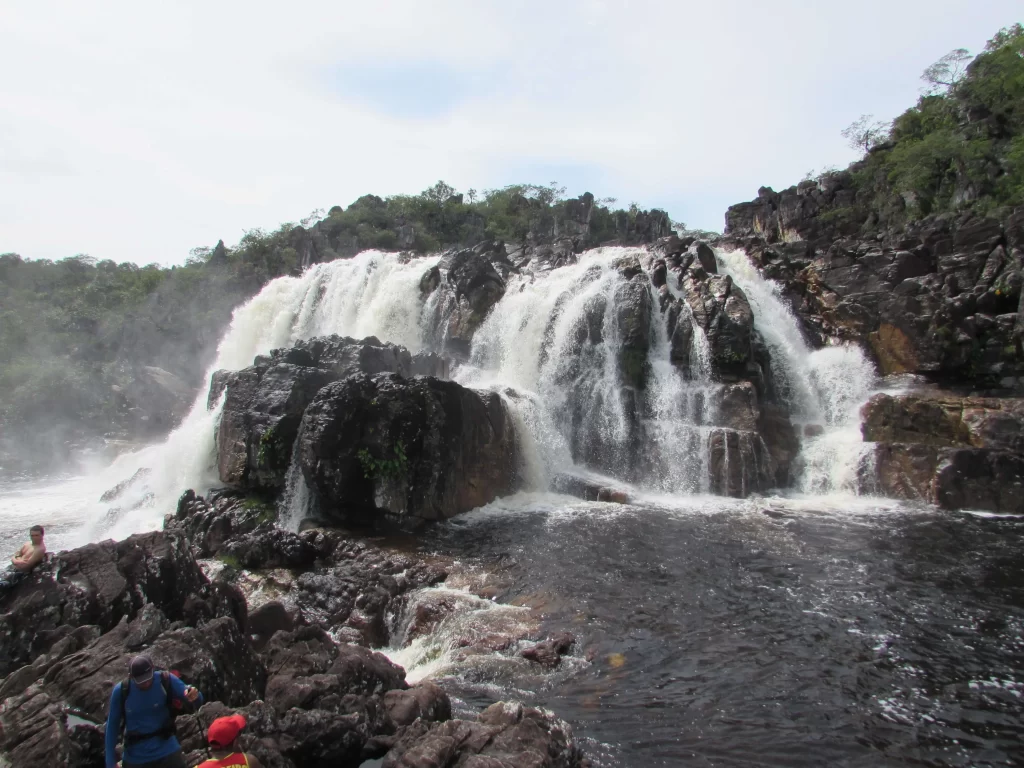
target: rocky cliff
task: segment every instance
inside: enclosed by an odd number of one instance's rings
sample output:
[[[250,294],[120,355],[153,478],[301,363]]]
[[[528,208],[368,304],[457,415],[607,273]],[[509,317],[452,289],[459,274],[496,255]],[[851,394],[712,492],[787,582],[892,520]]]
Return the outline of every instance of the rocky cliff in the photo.
[[[726,215],[726,230],[719,247],[745,249],[763,275],[779,282],[808,336],[818,345],[842,340],[855,342],[871,354],[881,375],[912,375],[898,384],[908,393],[901,396],[878,395],[863,408],[863,435],[874,451],[862,470],[862,490],[900,498],[926,501],[950,509],[970,508],[1019,513],[1024,476],[1024,424],[1019,415],[1024,407],[1024,354],[1021,347],[1024,318],[1024,207],[986,216],[969,212],[929,216],[897,227],[881,228],[873,217],[863,220],[847,215],[857,193],[849,172],[828,175],[779,192],[762,187],[756,200],[730,207]]]
[[[1021,354],[1021,288],[1024,276],[1024,207],[991,216],[968,213],[933,215],[897,228],[875,228],[871,222],[838,217],[855,193],[849,173],[839,173],[777,192],[762,187],[756,200],[730,207],[726,215],[726,229],[721,246],[745,249],[766,276],[781,282],[810,335],[820,344],[830,338],[856,341],[872,352],[882,374],[912,373],[949,386],[1024,394],[1024,358]]]

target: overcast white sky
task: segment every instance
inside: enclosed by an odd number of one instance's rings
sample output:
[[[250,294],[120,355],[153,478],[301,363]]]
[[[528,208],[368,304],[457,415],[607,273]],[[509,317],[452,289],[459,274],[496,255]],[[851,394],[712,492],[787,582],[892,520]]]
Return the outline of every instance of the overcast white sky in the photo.
[[[246,229],[300,220],[314,209],[349,204],[361,194],[416,193],[442,178],[460,190],[557,181],[575,195],[585,191],[664,210],[691,226],[720,230],[727,205],[752,198],[761,184],[783,189],[813,170],[854,160],[839,131],[864,112],[888,120],[917,100],[921,70],[955,46],[978,52],[996,30],[1021,19],[1020,0],[774,0],[490,2],[486,0],[272,2],[140,2],[0,0],[0,249],[32,258],[59,258],[79,253],[121,261],[182,263],[194,246],[236,242]]]

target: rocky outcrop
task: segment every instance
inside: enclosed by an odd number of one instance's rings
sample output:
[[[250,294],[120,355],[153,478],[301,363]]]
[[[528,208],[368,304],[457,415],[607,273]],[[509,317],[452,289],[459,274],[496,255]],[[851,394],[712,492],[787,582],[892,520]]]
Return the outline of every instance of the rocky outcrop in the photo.
[[[436,345],[456,360],[468,360],[473,335],[495,305],[505,295],[507,275],[515,268],[509,260],[504,244],[500,242],[485,241],[474,247],[456,251],[445,256],[440,264],[425,271],[420,286],[422,294],[427,295],[440,292],[432,304],[434,311],[433,324]]]
[[[926,501],[947,509],[972,509],[1020,513],[1024,508],[1024,400],[962,397],[937,393],[893,396],[882,394],[872,398],[862,411],[862,430],[865,440],[874,442],[874,459],[865,479],[868,490],[877,490],[891,497]]]
[[[517,459],[516,438],[510,418],[497,393],[478,393],[451,382],[430,378],[409,380],[393,375],[354,376],[323,388],[306,410],[299,438],[298,459],[305,479],[316,494],[325,518],[351,524],[395,523],[405,525],[448,518],[487,503],[515,488]]]
[[[451,765],[508,767],[529,766],[552,768],[580,768],[584,763],[583,755],[567,725],[550,714],[515,703],[498,702],[487,708],[476,721],[454,720],[434,725],[423,722],[411,726],[396,743],[383,762],[383,768],[419,768],[423,766],[447,766]]]
[[[93,624],[105,633],[124,619],[132,620],[145,605],[156,605],[170,620],[181,620],[207,613],[224,615],[232,610],[212,589],[193,558],[188,540],[177,534],[151,533],[137,535],[120,542],[107,541],[62,553],[40,567],[23,583],[0,597],[0,675],[5,675],[43,653],[75,627]],[[204,599],[211,604],[201,606]]]
[[[151,603],[131,623],[123,621],[116,627],[86,644],[80,629],[69,634],[66,642],[9,676],[0,688],[0,748],[18,768],[34,768],[49,765],[83,766],[103,764],[103,728],[111,687],[125,678],[131,656],[144,648],[159,668],[179,670],[183,678],[200,688],[206,697],[237,707],[263,696],[266,670],[232,618],[223,617],[194,628],[173,623]]]
[[[426,375],[447,377],[447,363],[434,354],[411,355],[404,347],[381,342],[374,337],[359,340],[333,335],[298,342],[291,348],[273,350],[269,355],[256,357],[253,366],[237,371],[216,371],[211,384],[209,406],[214,407],[223,396],[224,404],[217,431],[218,469],[221,481],[233,487],[264,492],[275,492],[283,489],[295,439],[304,410],[319,390],[327,384],[357,373],[373,374],[391,371],[403,376]]]
[[[968,213],[931,216],[898,228],[885,228],[876,221],[858,219],[853,213],[854,186],[848,173],[839,173],[777,193],[763,188],[755,201],[729,208],[724,246],[745,248],[765,275],[781,281],[808,330],[820,340],[830,337],[857,341],[873,352],[881,373],[917,373],[949,385],[966,385],[1010,393],[1024,392],[1024,357],[1021,353],[1018,305],[1024,280],[1024,208],[997,219]]]

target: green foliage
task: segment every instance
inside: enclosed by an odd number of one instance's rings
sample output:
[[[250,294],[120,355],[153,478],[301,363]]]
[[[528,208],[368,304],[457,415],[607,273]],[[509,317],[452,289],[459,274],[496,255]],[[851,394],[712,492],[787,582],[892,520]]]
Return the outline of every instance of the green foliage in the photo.
[[[228,568],[237,571],[243,570],[242,562],[238,557],[228,553],[221,552],[216,555],[216,558]]]
[[[878,133],[878,126],[862,118],[861,130],[848,129],[844,134],[867,151],[866,157],[847,170],[856,194],[854,203],[844,200],[841,208],[821,214],[823,223],[867,222],[897,225],[924,215],[971,208],[983,212],[1024,203],[1024,30],[1019,24],[1001,30],[968,65],[969,56],[962,48],[950,53],[926,71],[923,78],[933,86],[931,92],[894,120],[886,136]]]
[[[272,427],[264,432],[260,439],[257,455],[257,461],[259,465],[266,467],[281,467],[283,461],[289,458],[286,454],[285,447],[279,437],[275,428]]]
[[[249,497],[244,500],[242,505],[244,509],[257,513],[256,520],[258,524],[271,523],[276,522],[277,518],[277,511],[273,503],[257,497]]]
[[[392,453],[391,457],[379,458],[374,457],[368,449],[364,448],[357,451],[357,458],[362,466],[365,479],[396,479],[405,476],[408,469],[408,461],[405,451],[405,444],[398,440],[392,448]]]

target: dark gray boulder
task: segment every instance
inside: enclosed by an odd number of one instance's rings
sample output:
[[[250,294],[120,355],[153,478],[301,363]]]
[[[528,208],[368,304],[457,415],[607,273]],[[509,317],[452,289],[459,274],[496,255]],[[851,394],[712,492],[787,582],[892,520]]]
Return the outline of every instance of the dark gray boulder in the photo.
[[[427,375],[447,378],[447,361],[431,353],[412,355],[405,348],[370,337],[360,340],[333,335],[298,341],[293,347],[273,350],[269,355],[257,357],[253,366],[237,371],[217,371],[213,376],[208,404],[211,408],[224,396],[224,405],[217,431],[218,470],[221,481],[232,487],[271,494],[283,489],[295,439],[304,410],[318,391],[327,384],[357,373],[373,374],[391,372],[404,376]]]
[[[515,488],[517,460],[516,438],[510,417],[497,393],[483,393],[433,378],[404,379],[393,374],[373,377],[354,376],[323,388],[306,410],[299,438],[298,459],[309,487],[317,494],[321,513],[328,519],[346,523],[372,524],[378,522],[406,524],[445,519],[483,505]]]

